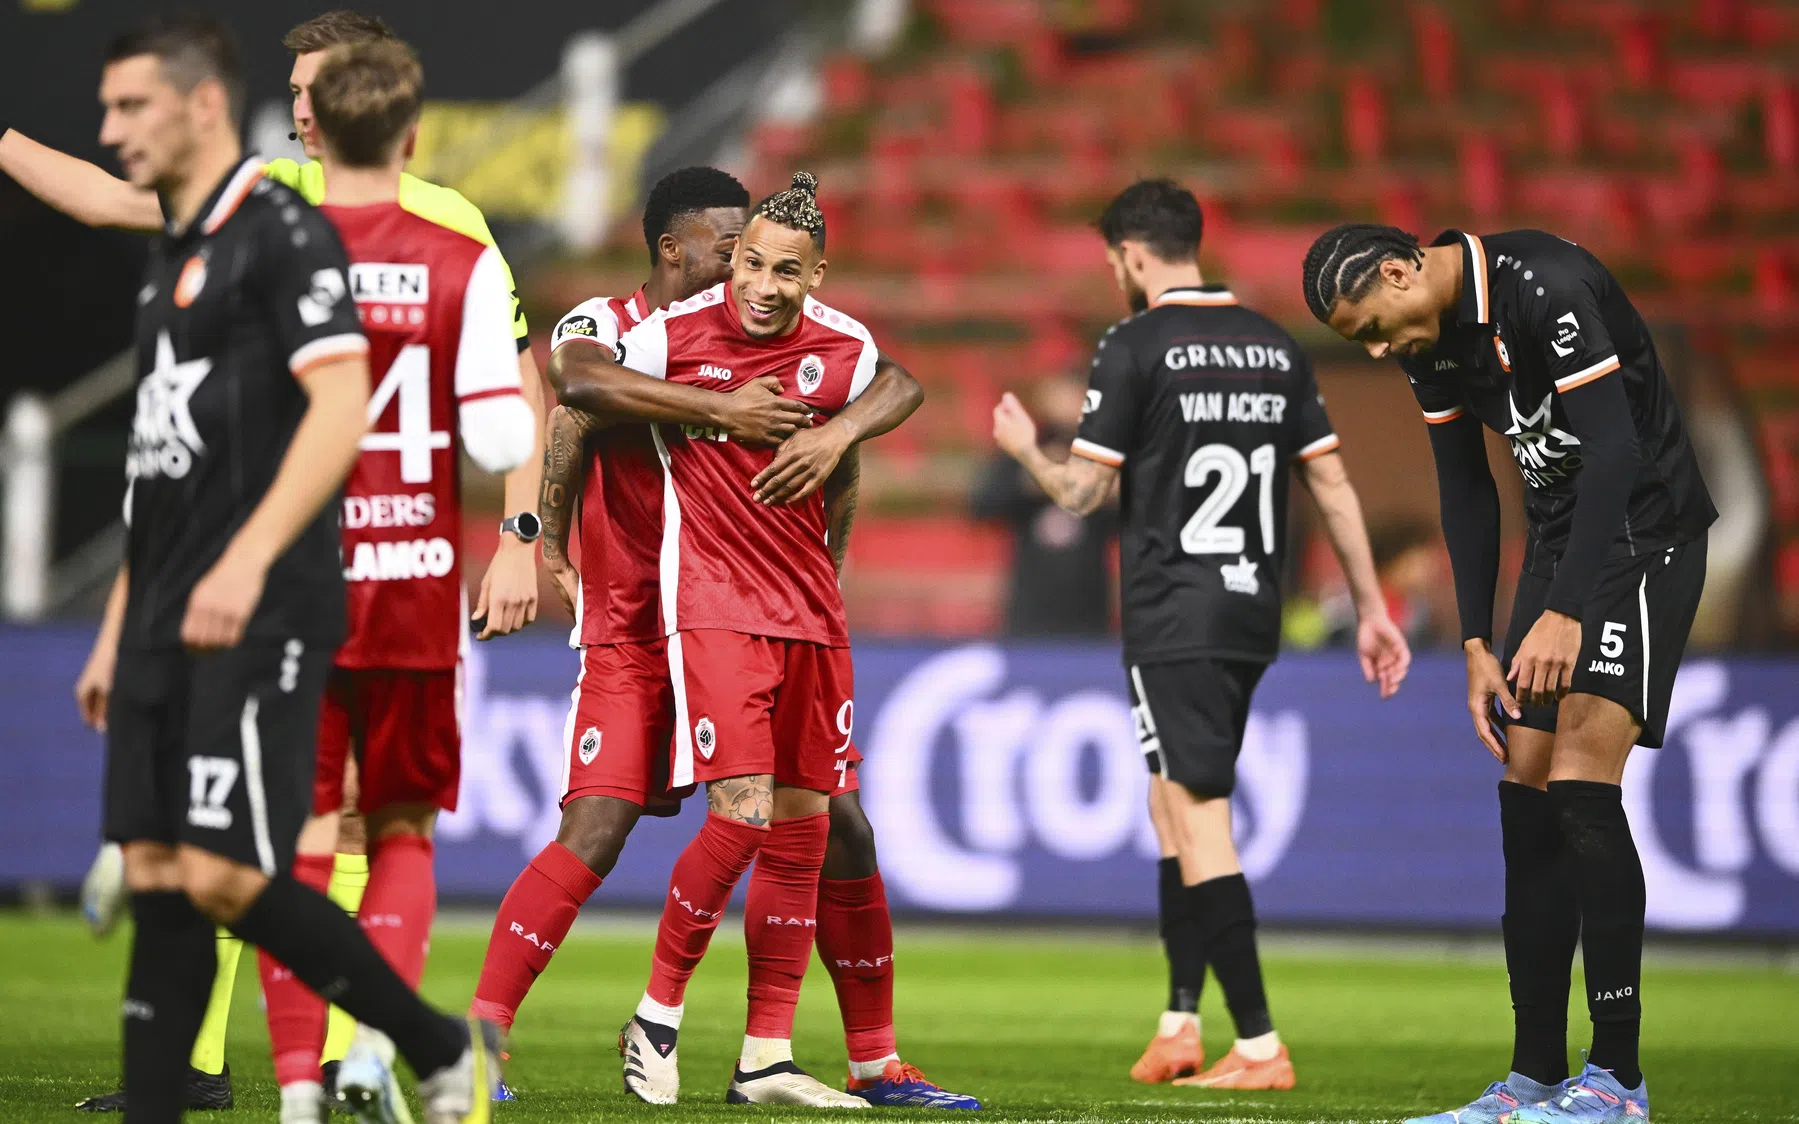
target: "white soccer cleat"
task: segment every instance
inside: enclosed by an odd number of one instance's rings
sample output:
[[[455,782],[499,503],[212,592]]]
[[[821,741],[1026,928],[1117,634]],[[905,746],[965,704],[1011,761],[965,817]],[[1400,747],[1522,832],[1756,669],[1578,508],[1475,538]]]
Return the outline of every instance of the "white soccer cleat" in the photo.
[[[762,1104],[849,1109],[865,1109],[871,1106],[867,1100],[833,1088],[811,1076],[790,1061],[782,1061],[748,1074],[736,1068],[726,1096],[727,1103],[736,1104]]]
[[[471,1043],[456,1063],[419,1081],[418,1092],[424,1107],[425,1124],[490,1124],[493,1118],[493,1096],[501,1080],[500,1057],[501,1034],[496,1024],[470,1016],[467,1020]]]
[[[652,1040],[639,1019],[633,1016],[620,1031],[618,1049],[623,1058],[623,1085],[626,1091],[648,1104],[669,1105],[677,1103],[679,1091],[678,1050],[672,1043],[664,1051]]]
[[[337,1070],[336,1097],[337,1107],[365,1124],[413,1124],[413,1120],[393,1070],[395,1049],[387,1036],[366,1026],[359,1026]]]
[[[121,845],[108,842],[101,847],[82,883],[80,898],[81,912],[96,937],[105,937],[116,925],[122,913],[125,899],[124,866]]]
[[[323,1124],[326,1116],[322,1085],[317,1082],[299,1082],[280,1087],[280,1124]]]

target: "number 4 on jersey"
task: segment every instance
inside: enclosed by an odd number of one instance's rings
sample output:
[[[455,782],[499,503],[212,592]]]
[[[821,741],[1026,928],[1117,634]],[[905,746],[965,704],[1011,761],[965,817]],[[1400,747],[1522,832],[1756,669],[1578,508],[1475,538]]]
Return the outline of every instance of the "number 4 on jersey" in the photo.
[[[370,431],[361,441],[360,448],[365,451],[397,451],[400,455],[401,480],[408,484],[430,483],[433,476],[432,453],[451,446],[451,434],[446,431],[436,431],[431,428],[430,358],[428,345],[410,343],[401,349],[369,400],[367,417],[372,428],[384,414],[390,402],[398,398],[397,427],[394,431]]]

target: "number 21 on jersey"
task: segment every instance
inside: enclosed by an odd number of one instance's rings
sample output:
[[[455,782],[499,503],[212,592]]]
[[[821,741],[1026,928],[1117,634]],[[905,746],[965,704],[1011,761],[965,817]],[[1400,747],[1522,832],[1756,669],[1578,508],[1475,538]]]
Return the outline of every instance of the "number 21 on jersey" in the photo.
[[[365,452],[392,451],[400,453],[401,480],[408,484],[430,483],[433,476],[432,453],[451,446],[451,433],[431,429],[430,351],[426,344],[409,344],[402,347],[369,400],[367,417],[371,427],[375,426],[397,397],[397,429],[390,431],[372,430],[363,437],[359,447]]]
[[[1273,556],[1276,547],[1273,505],[1273,484],[1277,461],[1273,444],[1264,444],[1253,450],[1247,460],[1236,448],[1228,444],[1216,443],[1203,446],[1190,455],[1184,470],[1184,484],[1190,488],[1203,488],[1214,475],[1218,481],[1183,527],[1179,538],[1183,551],[1192,554],[1242,554],[1246,548],[1246,532],[1242,526],[1221,525],[1247,487],[1251,473],[1259,478],[1258,510],[1263,556]]]

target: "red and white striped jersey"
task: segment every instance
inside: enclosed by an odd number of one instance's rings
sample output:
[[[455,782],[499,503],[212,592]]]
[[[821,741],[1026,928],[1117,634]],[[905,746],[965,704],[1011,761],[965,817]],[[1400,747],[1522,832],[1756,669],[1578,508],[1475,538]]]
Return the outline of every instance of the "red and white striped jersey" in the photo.
[[[371,426],[342,495],[342,543],[349,623],[349,636],[337,655],[337,666],[351,668],[447,669],[456,666],[466,630],[461,564],[460,452],[466,445],[486,469],[501,471],[519,461],[489,463],[482,450],[512,444],[511,436],[474,430],[517,426],[523,403],[512,325],[512,298],[496,249],[389,203],[321,208],[341,234],[350,262],[351,289],[369,345]]]
[[[666,634],[695,629],[717,629],[838,646],[849,644],[841,595],[827,541],[823,498],[816,492],[800,503],[771,507],[754,502],[750,482],[773,459],[773,450],[746,448],[714,430],[660,424],[652,428],[665,481],[660,557],[662,625]],[[644,374],[727,393],[765,375],[779,377],[785,395],[810,405],[822,421],[856,399],[873,379],[880,353],[867,329],[856,320],[807,297],[797,328],[785,336],[764,340],[746,334],[727,284],[721,284],[649,316],[622,336],[618,349],[619,362]]]
[[[648,424],[607,426],[588,440],[578,529],[580,590],[571,646],[642,642],[662,636],[658,590],[663,508],[663,477]],[[651,313],[641,287],[631,298],[593,298],[575,307],[559,321],[552,335],[551,352],[565,345],[598,345],[609,359],[620,336]]]

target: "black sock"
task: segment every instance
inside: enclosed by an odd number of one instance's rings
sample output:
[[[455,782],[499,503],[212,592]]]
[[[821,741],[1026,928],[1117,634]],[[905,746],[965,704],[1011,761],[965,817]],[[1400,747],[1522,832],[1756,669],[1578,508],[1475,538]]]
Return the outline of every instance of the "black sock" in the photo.
[[[1182,883],[1178,859],[1166,857],[1158,862],[1160,933],[1170,971],[1170,986],[1167,1010],[1191,1013],[1197,1012],[1206,972],[1205,952],[1199,917],[1194,910],[1193,899]]]
[[[126,1119],[132,1124],[175,1124],[181,1120],[185,1102],[189,1058],[205,1012],[216,967],[215,926],[203,917],[181,891],[133,893],[131,902],[135,925],[123,1014],[124,1084],[127,1104]]]
[[[1240,1038],[1255,1038],[1274,1029],[1268,1009],[1256,944],[1253,904],[1247,880],[1241,873],[1207,880],[1186,890],[1205,936],[1204,958],[1217,976]]]
[[[1573,876],[1573,859],[1564,842],[1555,804],[1546,791],[1502,780],[1498,785],[1505,871],[1505,911],[1502,926],[1515,1024],[1512,1070],[1545,1085],[1556,1085],[1568,1076],[1567,1011],[1572,961],[1579,936],[1580,916]]]
[[[1645,886],[1641,863],[1622,804],[1620,786],[1588,781],[1552,781],[1549,785],[1576,868],[1588,1005],[1595,1030],[1589,1063],[1610,1071],[1626,1089],[1634,1089],[1642,1082],[1638,1052],[1641,1017],[1641,963],[1645,916]]]
[[[422,1078],[456,1062],[470,1042],[461,1021],[437,1012],[422,1001],[391,968],[359,928],[357,922],[324,896],[283,873],[274,878],[232,928],[238,936],[270,953],[316,993],[343,1009],[355,1019],[387,1034],[418,1076]]]

